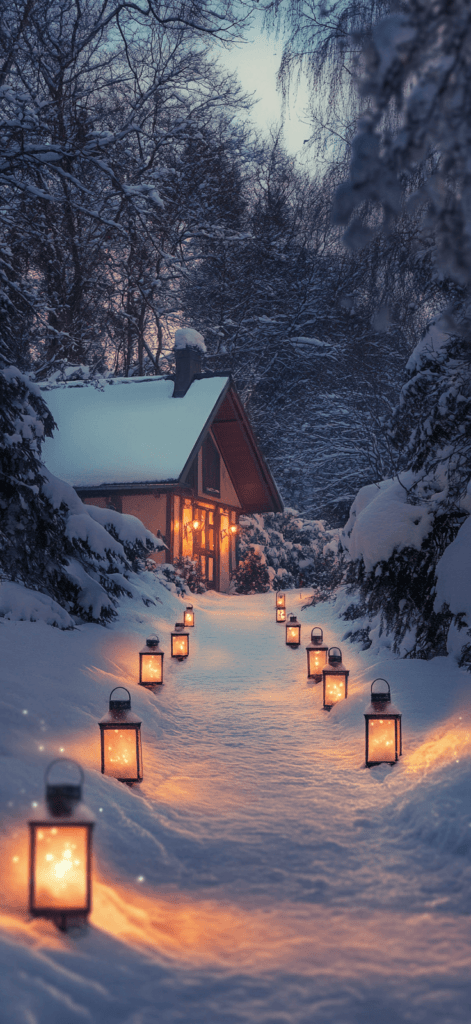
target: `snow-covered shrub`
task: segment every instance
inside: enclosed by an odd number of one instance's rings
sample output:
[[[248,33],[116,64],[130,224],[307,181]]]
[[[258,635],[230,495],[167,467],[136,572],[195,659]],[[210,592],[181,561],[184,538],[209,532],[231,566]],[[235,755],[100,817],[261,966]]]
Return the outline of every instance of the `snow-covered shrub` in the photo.
[[[105,622],[115,615],[116,601],[120,594],[134,592],[129,578],[135,560],[163,545],[136,518],[82,503],[73,488],[53,476],[40,461],[40,445],[44,436],[51,436],[54,425],[52,417],[37,386],[16,368],[9,366],[0,371],[0,574],[3,579],[19,583],[49,596],[70,614],[92,621]]]
[[[407,364],[410,378],[402,390],[400,402],[393,419],[391,437],[406,455],[410,469],[395,478],[362,488],[353,504],[349,520],[341,536],[341,543],[350,562],[346,578],[359,597],[359,603],[345,613],[347,618],[355,618],[364,637],[373,619],[379,617],[380,630],[390,636],[393,650],[401,655],[427,658],[451,650],[464,662],[468,661],[467,640],[471,638],[471,585],[461,572],[458,586],[456,570],[458,564],[464,565],[468,532],[466,521],[471,511],[471,389],[466,341],[433,322]]]
[[[174,566],[178,574],[184,581],[189,590],[193,593],[201,594],[206,591],[204,580],[199,563],[187,557],[183,557],[175,560]]]
[[[236,569],[232,574],[232,582],[235,593],[242,594],[266,593],[270,588],[270,574],[266,564],[266,559],[264,555],[260,550],[258,544],[250,547]]]
[[[338,534],[328,529],[323,521],[304,519],[296,510],[287,508],[281,513],[271,513],[240,518],[241,531],[239,542],[239,553],[244,558],[251,549],[263,555],[271,580],[271,586],[276,590],[308,586],[314,589],[313,603],[326,599],[341,582],[343,571],[342,560],[338,554]]]

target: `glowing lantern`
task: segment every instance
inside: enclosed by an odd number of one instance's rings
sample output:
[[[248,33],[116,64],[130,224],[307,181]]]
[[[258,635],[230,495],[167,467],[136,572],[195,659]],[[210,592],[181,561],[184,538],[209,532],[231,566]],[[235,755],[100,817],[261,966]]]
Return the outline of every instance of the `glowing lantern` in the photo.
[[[319,627],[314,627],[311,632],[311,641],[306,648],[307,654],[307,660],[308,678],[318,682],[322,681],[322,673],[324,668],[327,664],[328,657],[328,647],[323,642],[323,630]]]
[[[298,621],[295,615],[291,614],[286,624],[286,644],[294,648],[299,646],[301,641],[301,625]]]
[[[285,609],[285,594],[281,592],[277,592],[276,597],[276,607],[277,609],[281,608]]]
[[[188,657],[189,653],[189,634],[184,631],[184,623],[175,623],[175,631],[171,633],[171,656],[181,661]]]
[[[284,607],[278,608],[277,606],[276,611],[276,622],[280,622],[284,623],[286,620],[286,610]]]
[[[323,705],[324,709],[329,710],[339,701],[347,698],[347,687],[349,671],[345,669],[342,663],[342,655],[339,647],[332,647],[328,652],[328,665],[322,670],[323,686]]]
[[[108,713],[99,721],[101,747],[101,772],[129,785],[142,781],[143,775],[142,769],[141,720],[131,710],[131,698],[128,690],[123,687],[116,687],[110,694]],[[117,689],[121,689],[128,694],[127,699],[112,699],[113,695]]]
[[[192,605],[187,605],[184,614],[184,626],[188,628],[189,627],[194,627],[195,623],[194,618],[194,611]]]
[[[146,639],[146,645],[139,653],[139,685],[146,686],[150,686],[163,683],[163,665],[164,653],[159,646],[159,638],[155,636]]]
[[[371,688],[371,703],[366,710],[365,715],[366,737],[366,765],[369,767],[383,763],[394,764],[402,753],[402,736],[401,715],[391,702],[389,683],[384,679],[378,678],[373,681]],[[379,690],[374,690],[375,684],[380,684]]]
[[[30,834],[30,878],[29,907],[31,915],[52,918],[61,930],[66,930],[70,921],[85,920],[90,911],[91,903],[91,849],[92,831],[95,819],[89,809],[81,802],[83,778],[83,772],[79,765],[66,759],[58,759],[49,765],[45,778],[46,786],[45,803],[29,822]],[[73,783],[65,781],[52,784],[48,782],[50,770],[60,763],[73,764],[80,774],[80,781]],[[64,770],[65,779],[69,774]]]

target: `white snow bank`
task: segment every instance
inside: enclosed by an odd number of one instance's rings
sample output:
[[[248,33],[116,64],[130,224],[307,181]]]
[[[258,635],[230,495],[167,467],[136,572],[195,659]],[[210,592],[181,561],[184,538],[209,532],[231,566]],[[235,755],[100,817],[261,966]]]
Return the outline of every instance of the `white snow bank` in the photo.
[[[207,349],[203,337],[198,331],[190,328],[181,328],[176,330],[174,345],[175,349],[182,349],[189,348],[196,349],[206,354]]]
[[[433,519],[432,515],[424,506],[407,504],[408,491],[413,482],[413,474],[409,471],[393,479],[384,480],[361,488],[351,508],[349,520],[340,535],[341,544],[352,560],[363,559],[367,573],[371,571],[379,562],[388,560],[394,552],[398,552],[407,547],[420,549],[425,538],[430,531]]]
[[[414,373],[420,371],[425,363],[431,359],[435,360],[441,357],[442,352],[446,347],[450,338],[450,333],[442,329],[442,317],[432,320],[420,341],[413,351],[406,366],[407,370]],[[443,358],[445,358],[445,353],[443,352]]]
[[[56,626],[62,629],[74,628],[74,623],[70,615],[52,598],[37,591],[30,590],[21,584],[10,582],[1,582],[0,587],[0,616],[12,621],[42,621],[49,625]]]

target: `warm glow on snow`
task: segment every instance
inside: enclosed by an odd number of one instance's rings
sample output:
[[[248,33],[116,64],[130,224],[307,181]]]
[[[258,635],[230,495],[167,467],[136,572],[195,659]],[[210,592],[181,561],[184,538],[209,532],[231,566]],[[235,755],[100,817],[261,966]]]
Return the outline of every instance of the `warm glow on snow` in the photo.
[[[471,728],[469,722],[463,718],[457,721],[455,715],[449,724],[444,723],[437,729],[432,730],[427,736],[425,740],[408,755],[405,763],[408,770],[419,771],[438,768],[446,764],[459,762],[461,758],[471,758]]]

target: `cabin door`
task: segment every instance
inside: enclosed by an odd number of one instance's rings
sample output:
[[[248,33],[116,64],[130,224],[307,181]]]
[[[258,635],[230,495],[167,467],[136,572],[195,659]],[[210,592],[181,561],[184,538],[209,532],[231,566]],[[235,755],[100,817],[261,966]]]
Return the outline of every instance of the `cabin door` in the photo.
[[[194,549],[193,558],[198,561],[204,581],[208,589],[217,589],[216,568],[216,533],[215,510],[195,504],[193,515],[200,525],[194,534]]]

